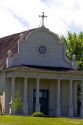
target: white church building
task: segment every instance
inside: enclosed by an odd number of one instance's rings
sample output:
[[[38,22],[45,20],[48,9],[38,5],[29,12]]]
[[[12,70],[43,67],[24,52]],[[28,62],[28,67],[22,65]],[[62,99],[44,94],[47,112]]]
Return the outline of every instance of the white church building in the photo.
[[[19,95],[21,98],[23,104],[22,113],[25,115],[32,115],[34,111],[35,112],[43,112],[45,115],[50,116],[69,116],[73,117],[74,116],[78,116],[83,117],[83,72],[81,71],[77,71],[74,62],[70,61],[66,56],[65,51],[65,47],[63,43],[64,42],[61,42],[56,34],[52,32],[44,26],[44,14],[43,12],[42,19],[42,26],[37,28],[33,29],[23,32],[15,34],[2,38],[0,38],[0,91],[2,91],[1,100],[3,112],[8,114],[10,113],[14,113],[12,108],[11,110],[10,102],[14,100],[16,92],[18,91]],[[80,104],[79,106],[78,97],[78,85],[79,81],[81,85],[81,93]]]

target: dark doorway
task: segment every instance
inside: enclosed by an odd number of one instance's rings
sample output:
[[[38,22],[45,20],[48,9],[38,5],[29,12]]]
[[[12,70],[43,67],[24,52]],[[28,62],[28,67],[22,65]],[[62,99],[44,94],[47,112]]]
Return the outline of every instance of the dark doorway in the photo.
[[[78,100],[78,115],[80,118],[81,112],[80,113],[81,110],[81,102],[82,101]]]
[[[46,90],[40,89],[39,94],[39,98],[40,108],[40,112],[43,112],[45,114],[43,115],[48,115],[49,101],[49,90],[45,89]],[[33,112],[35,112],[35,108],[36,104],[35,106],[36,102],[36,90],[33,90]]]

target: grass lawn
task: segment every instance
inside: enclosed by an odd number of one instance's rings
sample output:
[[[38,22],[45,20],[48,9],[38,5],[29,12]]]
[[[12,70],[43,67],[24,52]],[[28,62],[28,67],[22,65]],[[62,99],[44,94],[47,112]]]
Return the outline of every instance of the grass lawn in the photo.
[[[83,125],[83,120],[82,119],[78,119],[66,118],[45,118],[47,117],[43,118],[45,117],[41,118],[35,117],[19,116],[8,116],[2,115],[4,116],[0,116],[0,125]]]

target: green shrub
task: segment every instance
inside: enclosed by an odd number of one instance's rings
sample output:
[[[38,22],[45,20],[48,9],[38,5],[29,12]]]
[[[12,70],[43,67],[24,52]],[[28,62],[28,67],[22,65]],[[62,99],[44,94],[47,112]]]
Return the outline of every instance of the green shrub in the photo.
[[[44,117],[44,114],[41,112],[34,112],[32,116],[35,117]]]
[[[12,106],[13,106],[16,113],[18,114],[22,112],[23,103],[22,102],[21,97],[20,99],[19,95],[17,91],[16,96],[13,102]]]

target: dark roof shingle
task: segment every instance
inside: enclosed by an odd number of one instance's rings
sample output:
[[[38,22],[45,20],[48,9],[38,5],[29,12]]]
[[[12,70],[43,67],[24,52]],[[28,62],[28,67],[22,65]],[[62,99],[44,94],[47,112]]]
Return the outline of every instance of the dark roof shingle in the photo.
[[[6,60],[6,59],[8,55],[7,56],[8,50],[11,50],[13,54],[16,54],[18,50],[18,40],[20,39],[20,35],[23,34],[23,38],[25,38],[30,32],[34,30],[35,29],[31,29],[31,30],[26,31],[15,34],[1,38],[0,39],[0,68],[1,70],[4,66],[5,68]]]

